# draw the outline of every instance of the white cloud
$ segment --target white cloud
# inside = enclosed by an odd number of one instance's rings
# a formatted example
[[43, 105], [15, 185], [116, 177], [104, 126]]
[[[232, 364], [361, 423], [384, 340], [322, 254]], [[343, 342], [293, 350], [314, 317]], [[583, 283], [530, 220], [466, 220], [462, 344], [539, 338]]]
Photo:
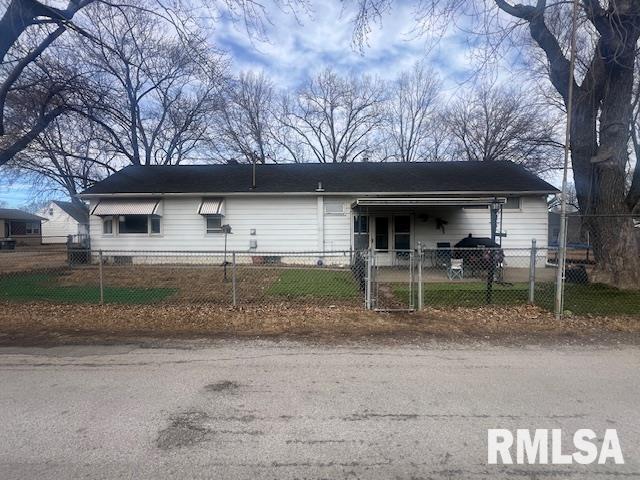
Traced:
[[214, 44], [228, 51], [233, 60], [233, 70], [263, 70], [279, 85], [286, 87], [294, 86], [307, 76], [329, 66], [344, 74], [352, 73], [378, 76], [384, 79], [394, 78], [398, 73], [409, 68], [417, 61], [426, 59], [433, 63], [449, 89], [455, 89], [460, 81], [473, 70], [470, 64], [468, 46], [463, 35], [453, 27], [439, 35], [435, 44], [433, 34], [418, 35], [415, 30], [416, 25], [414, 11], [410, 3], [398, 2], [385, 15], [380, 25], [374, 23], [367, 39], [367, 45], [360, 51], [352, 44], [353, 26], [353, 12], [343, 9], [343, 3], [338, 0], [314, 0], [309, 15], [300, 15], [299, 21], [292, 15], [278, 10], [270, 11], [267, 42], [250, 38], [240, 25], [235, 25], [229, 20], [223, 18], [216, 24], [211, 38]]

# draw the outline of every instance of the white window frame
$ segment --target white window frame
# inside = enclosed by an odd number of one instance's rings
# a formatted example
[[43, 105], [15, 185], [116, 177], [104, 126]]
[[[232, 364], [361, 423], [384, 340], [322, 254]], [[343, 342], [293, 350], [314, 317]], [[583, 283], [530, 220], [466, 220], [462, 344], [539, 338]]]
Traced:
[[[163, 234], [163, 226], [164, 222], [162, 221], [162, 217], [158, 215], [150, 215], [148, 218], [148, 228], [149, 236], [162, 236]], [[157, 232], [153, 232], [152, 230], [153, 220], [157, 219], [159, 223], [159, 231]]]
[[[217, 235], [223, 233], [223, 228], [222, 230], [223, 222], [223, 215], [203, 215], [204, 219], [204, 221], [205, 235], [209, 236], [213, 235]], [[209, 218], [216, 218], [220, 220], [220, 227], [218, 228], [213, 229], [209, 229], [208, 222]]]
[[40, 230], [41, 230], [40, 226], [38, 222], [25, 222], [25, 234], [28, 235], [35, 235], [40, 234]]
[[[146, 233], [129, 233], [121, 232], [120, 227], [120, 221], [119, 217], [133, 216], [131, 215], [120, 215], [112, 217], [115, 224], [114, 228], [114, 232], [117, 236], [134, 237], [156, 237], [163, 236], [163, 221], [161, 216], [147, 215], [142, 215], [147, 217], [147, 229]], [[159, 219], [160, 223], [160, 233], [153, 233], [151, 229], [151, 221], [152, 217]], [[106, 234], [104, 235], [111, 236]]]
[[[114, 236], [114, 219], [113, 215], [108, 217], [102, 217], [102, 235], [105, 236], [110, 237]], [[110, 230], [112, 230], [109, 232], [105, 232], [105, 225], [109, 222], [111, 226]]]
[[[514, 196], [512, 197], [507, 197], [507, 201], [503, 204], [502, 209], [505, 210], [514, 211], [518, 211], [522, 210], [522, 197], [518, 196]], [[507, 207], [509, 200], [517, 200], [517, 206], [513, 207]]]
[[[355, 214], [352, 215], [351, 228], [352, 244], [355, 249], [356, 247], [356, 238], [359, 236], [366, 236], [367, 240], [367, 248], [369, 247], [371, 240], [371, 224], [370, 224], [372, 216], [365, 214], [361, 215]], [[356, 218], [366, 218], [366, 232], [361, 232], [360, 230], [361, 224], [358, 225], [359, 232], [355, 232], [356, 226]]]

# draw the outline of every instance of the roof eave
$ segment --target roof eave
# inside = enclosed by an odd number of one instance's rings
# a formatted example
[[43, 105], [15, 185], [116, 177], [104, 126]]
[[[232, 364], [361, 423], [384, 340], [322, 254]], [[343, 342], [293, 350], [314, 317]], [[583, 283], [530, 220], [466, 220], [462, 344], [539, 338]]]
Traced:
[[356, 191], [334, 192], [259, 192], [255, 191], [239, 192], [141, 192], [122, 193], [120, 192], [112, 193], [83, 193], [75, 195], [79, 198], [86, 199], [112, 197], [188, 197], [211, 196], [325, 196], [355, 196], [359, 195], [368, 196], [413, 195], [468, 195], [475, 196], [498, 195], [549, 195], [559, 193], [559, 189], [551, 190], [515, 190], [493, 191], [421, 191], [397, 192], [393, 191], [383, 192], [368, 192]]

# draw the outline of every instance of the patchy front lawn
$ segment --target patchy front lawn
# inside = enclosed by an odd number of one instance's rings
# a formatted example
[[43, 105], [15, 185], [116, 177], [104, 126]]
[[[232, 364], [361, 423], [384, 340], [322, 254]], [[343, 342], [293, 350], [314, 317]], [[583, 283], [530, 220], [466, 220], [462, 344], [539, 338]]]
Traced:
[[340, 300], [357, 298], [362, 295], [351, 272], [346, 270], [298, 269], [282, 270], [275, 282], [267, 290], [267, 294], [291, 299], [298, 298], [324, 298], [328, 300], [335, 299]]
[[[227, 267], [226, 278], [224, 268], [220, 266], [150, 265], [105, 265], [103, 269], [104, 299], [105, 304], [135, 304], [164, 303], [189, 304], [206, 303], [232, 306], [232, 267]], [[316, 305], [348, 304], [354, 306], [362, 305], [362, 295], [351, 271], [346, 269], [271, 267], [255, 267], [243, 265], [236, 268], [236, 298], [239, 305], [289, 302]], [[24, 302], [43, 301], [58, 303], [99, 303], [100, 297], [98, 266], [88, 265], [73, 268], [63, 267], [53, 270], [13, 272], [0, 276], [0, 301]]]
[[[640, 290], [622, 290], [602, 284], [565, 284], [565, 310], [574, 314], [587, 315], [640, 315]], [[425, 306], [442, 307], [481, 307], [486, 305], [486, 294], [487, 286], [485, 282], [443, 282], [441, 283], [426, 283], [424, 287], [424, 302]], [[528, 283], [493, 283], [492, 305], [523, 305], [528, 303]], [[554, 306], [555, 284], [538, 282], [535, 291], [535, 304], [552, 312]], [[409, 289], [405, 284], [394, 284], [393, 291], [397, 298], [404, 302], [408, 302]]]
[[[0, 278], [0, 300], [7, 300], [17, 302], [29, 302], [45, 300], [50, 302], [71, 303], [84, 303], [97, 304], [100, 300], [100, 290], [98, 285], [85, 284], [79, 285], [64, 285], [60, 283], [60, 274], [42, 273], [28, 273]], [[109, 287], [104, 287], [104, 298], [106, 303], [125, 304], [143, 304], [159, 302], [178, 291], [174, 288]]]

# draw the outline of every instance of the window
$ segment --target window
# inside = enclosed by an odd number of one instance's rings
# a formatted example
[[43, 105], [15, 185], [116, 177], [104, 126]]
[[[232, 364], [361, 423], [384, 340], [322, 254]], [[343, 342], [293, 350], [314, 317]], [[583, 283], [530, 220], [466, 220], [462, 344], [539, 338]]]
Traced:
[[113, 233], [113, 218], [111, 217], [107, 217], [103, 218], [103, 234], [108, 235], [112, 235]]
[[118, 224], [118, 234], [148, 234], [148, 215], [124, 215], [119, 217]]
[[375, 246], [374, 244], [376, 250], [385, 251], [389, 249], [389, 217], [375, 217]]
[[150, 216], [150, 228], [151, 234], [157, 235], [161, 233], [161, 218], [158, 216]]
[[354, 249], [359, 250], [367, 249], [369, 246], [369, 238], [368, 217], [361, 215], [355, 215], [354, 218]]
[[211, 215], [206, 217], [206, 234], [218, 233], [222, 232], [222, 215]]
[[345, 213], [344, 202], [340, 200], [326, 200], [324, 206], [325, 214], [330, 215], [344, 215]]
[[53, 216], [54, 214], [54, 210], [55, 209], [51, 208], [49, 210], [49, 216]]
[[27, 235], [32, 234], [39, 234], [40, 232], [40, 224], [36, 222], [28, 222], [30, 223], [26, 223], [26, 233]]
[[394, 216], [394, 249], [399, 250], [411, 250], [411, 218], [408, 216]]
[[520, 203], [520, 197], [508, 197], [505, 204], [503, 205], [503, 209], [519, 209], [521, 208]]

